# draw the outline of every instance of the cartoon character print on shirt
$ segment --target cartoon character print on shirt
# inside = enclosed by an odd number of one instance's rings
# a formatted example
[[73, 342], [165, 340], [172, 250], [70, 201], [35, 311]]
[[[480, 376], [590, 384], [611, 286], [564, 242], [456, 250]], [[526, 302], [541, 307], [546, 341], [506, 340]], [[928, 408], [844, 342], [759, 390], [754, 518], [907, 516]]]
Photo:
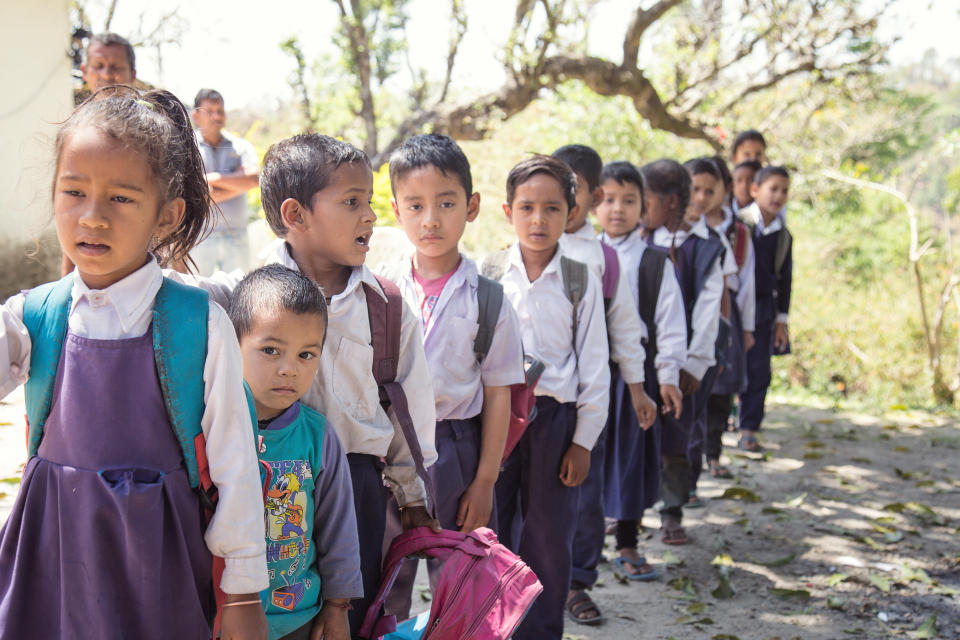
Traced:
[[309, 578], [300, 579], [299, 575], [306, 570], [306, 558], [311, 542], [308, 535], [312, 514], [308, 512], [308, 494], [313, 492], [313, 475], [309, 462], [305, 460], [269, 461], [274, 478], [272, 486], [267, 490], [266, 511], [267, 557], [271, 582], [279, 575], [285, 584], [271, 592], [271, 604], [286, 610], [294, 610], [310, 587]]

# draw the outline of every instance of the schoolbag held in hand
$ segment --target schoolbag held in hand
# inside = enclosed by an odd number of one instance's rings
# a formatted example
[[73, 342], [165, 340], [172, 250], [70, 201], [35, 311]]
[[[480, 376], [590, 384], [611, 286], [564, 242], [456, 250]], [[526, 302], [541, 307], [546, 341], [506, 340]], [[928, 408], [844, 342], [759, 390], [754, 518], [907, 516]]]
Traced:
[[440, 559], [444, 563], [433, 594], [429, 618], [421, 640], [479, 639], [486, 640], [506, 640], [511, 637], [543, 588], [533, 571], [518, 557], [500, 543], [492, 530], [482, 527], [468, 533], [445, 531], [435, 533], [427, 527], [419, 527], [400, 534], [393, 541], [384, 561], [381, 587], [364, 620], [358, 636], [369, 639], [386, 638], [397, 628], [394, 616], [377, 616], [405, 558], [416, 555]]

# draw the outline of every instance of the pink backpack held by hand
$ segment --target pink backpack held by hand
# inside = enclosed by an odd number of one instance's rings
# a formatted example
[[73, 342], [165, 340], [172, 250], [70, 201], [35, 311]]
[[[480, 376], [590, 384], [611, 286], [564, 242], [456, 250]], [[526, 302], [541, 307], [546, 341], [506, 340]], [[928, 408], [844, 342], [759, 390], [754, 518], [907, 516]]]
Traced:
[[438, 535], [424, 526], [403, 533], [394, 539], [385, 561], [382, 585], [366, 616], [359, 634], [362, 638], [387, 638], [396, 627], [396, 620], [391, 616], [377, 617], [405, 558], [410, 555], [421, 554], [441, 560], [444, 564], [433, 595], [430, 613], [421, 640], [505, 640], [510, 638], [543, 588], [531, 569], [498, 541], [496, 535], [489, 528], [480, 528], [468, 534], [446, 530]]
[[[439, 559], [444, 563], [433, 597], [429, 618], [420, 640], [506, 640], [510, 638], [543, 588], [532, 570], [517, 556], [500, 543], [492, 530], [483, 527], [469, 533], [444, 530], [438, 534], [425, 526], [402, 533], [394, 539], [384, 561], [383, 580], [376, 598], [367, 611], [358, 636], [372, 640], [382, 638], [396, 630], [396, 617], [380, 615], [384, 602], [405, 558], [414, 555], [423, 555]], [[423, 465], [423, 457], [402, 387], [395, 381], [399, 352], [402, 299], [399, 289], [391, 281], [377, 277], [387, 301], [365, 284], [374, 354], [374, 376], [380, 388], [382, 402], [396, 417], [413, 458], [418, 475], [424, 482], [431, 510], [436, 503], [433, 484]]]

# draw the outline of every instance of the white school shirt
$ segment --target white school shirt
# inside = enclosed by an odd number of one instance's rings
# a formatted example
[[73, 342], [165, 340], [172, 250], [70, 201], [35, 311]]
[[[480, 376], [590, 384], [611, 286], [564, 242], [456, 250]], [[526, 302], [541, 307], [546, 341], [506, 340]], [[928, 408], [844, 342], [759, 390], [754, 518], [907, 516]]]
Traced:
[[[763, 216], [756, 202], [755, 202], [742, 210], [743, 219], [754, 221], [754, 233], [763, 236], [769, 235], [781, 230], [785, 227], [786, 206], [774, 217], [769, 226], [765, 226]], [[789, 315], [786, 313], [778, 313], [775, 320], [776, 323], [788, 324]]]
[[[756, 286], [755, 273], [755, 256], [752, 239], [748, 233], [743, 265], [739, 269], [735, 279], [727, 277], [727, 285], [733, 293], [741, 315], [742, 329], [752, 333], [755, 329], [755, 317], [756, 301], [755, 290]], [[724, 221], [715, 229], [725, 240], [728, 231], [734, 220], [734, 214], [731, 208], [724, 206]]]
[[524, 351], [544, 363], [545, 369], [535, 389], [535, 395], [552, 397], [560, 403], [577, 402], [577, 421], [573, 442], [588, 450], [592, 449], [605, 424], [608, 412], [610, 379], [609, 357], [600, 282], [589, 269], [586, 291], [577, 311], [578, 329], [576, 340], [573, 335], [573, 307], [566, 295], [561, 275], [560, 259], [564, 252], [560, 246], [538, 279], [530, 283], [517, 244], [509, 247], [507, 268], [501, 280], [506, 295], [516, 310], [520, 325]]
[[[478, 275], [476, 263], [461, 254], [460, 264], [445, 284], [433, 310], [429, 326], [424, 328], [423, 342], [428, 368], [432, 375], [437, 419], [469, 419], [479, 415], [483, 405], [483, 386], [506, 386], [524, 382], [523, 351], [519, 325], [516, 314], [508, 299], [504, 297], [489, 349], [482, 363], [478, 362], [473, 348], [478, 329], [479, 306], [477, 297]], [[411, 308], [418, 309], [421, 304], [414, 281], [411, 260], [405, 259], [407, 267], [397, 284]]]
[[[679, 373], [687, 358], [687, 333], [685, 309], [679, 284], [672, 263], [668, 260], [665, 266], [659, 289], [654, 316], [656, 331], [657, 352], [654, 363], [657, 373], [657, 380], [660, 385], [668, 384], [676, 386], [679, 382]], [[612, 238], [604, 234], [600, 237], [616, 249], [635, 303], [639, 313], [639, 269], [643, 254], [648, 248], [642, 236], [642, 229], [638, 228], [621, 238]]]
[[[715, 364], [715, 344], [719, 330], [720, 302], [723, 290], [723, 276], [720, 262], [716, 261], [707, 276], [703, 288], [694, 304], [691, 316], [692, 334], [687, 346], [687, 360], [682, 368], [695, 377], [700, 380], [708, 369]], [[672, 233], [663, 226], [655, 230], [653, 236], [654, 244], [668, 248], [672, 246], [679, 248], [689, 236], [696, 235], [707, 240], [709, 233], [705, 222], [702, 218], [687, 231], [680, 229]]]
[[[221, 587], [227, 593], [257, 593], [268, 586], [263, 518], [262, 489], [250, 415], [243, 386], [240, 349], [230, 320], [219, 304], [209, 303], [207, 353], [203, 374], [205, 406], [201, 421], [211, 477], [219, 492], [218, 506], [203, 537], [211, 553], [226, 558]], [[74, 269], [71, 307], [68, 318], [68, 329], [77, 336], [100, 340], [136, 338], [145, 334], [152, 322], [155, 297], [162, 283], [163, 273], [152, 258], [146, 265], [109, 287], [99, 290], [88, 289]], [[24, 294], [9, 298], [0, 310], [0, 399], [29, 379], [31, 341], [23, 320]]]
[[[630, 304], [631, 298], [627, 291], [628, 283], [621, 264], [621, 268], [613, 298], [606, 312], [606, 317], [610, 354], [610, 359], [618, 365], [624, 381], [630, 384], [644, 382], [644, 370], [645, 352], [642, 341], [647, 338], [646, 328], [640, 318], [636, 306]], [[590, 225], [585, 224], [575, 233], [564, 233], [560, 239], [560, 245], [565, 255], [587, 265], [600, 280], [602, 294], [602, 280], [606, 265], [602, 245]]]
[[[386, 458], [384, 475], [401, 507], [425, 504], [426, 492], [422, 481], [417, 477], [412, 455], [400, 428], [380, 405], [378, 387], [372, 372], [373, 352], [364, 283], [369, 285], [385, 299], [379, 284], [371, 271], [365, 266], [353, 267], [344, 291], [332, 297], [328, 307], [328, 326], [318, 374], [312, 386], [300, 399], [303, 404], [322, 413], [336, 432], [346, 453], [367, 454]], [[436, 462], [434, 393], [422, 343], [419, 318], [405, 302], [402, 307], [400, 350], [396, 379], [404, 390], [426, 467]], [[204, 288], [223, 305], [243, 275], [239, 270], [227, 274], [219, 271], [210, 278], [179, 275], [181, 281]], [[261, 254], [265, 264], [277, 263], [297, 271], [301, 271], [281, 238], [267, 246]]]

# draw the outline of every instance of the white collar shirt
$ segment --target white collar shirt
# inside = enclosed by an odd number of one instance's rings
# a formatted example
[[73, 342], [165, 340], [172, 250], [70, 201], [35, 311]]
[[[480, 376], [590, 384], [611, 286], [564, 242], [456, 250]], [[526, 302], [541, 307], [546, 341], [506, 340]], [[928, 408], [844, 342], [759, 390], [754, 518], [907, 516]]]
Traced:
[[[314, 383], [300, 401], [324, 414], [336, 432], [346, 452], [367, 454], [386, 458], [385, 476], [401, 506], [423, 505], [426, 495], [422, 481], [417, 477], [412, 455], [400, 428], [380, 405], [378, 386], [372, 373], [373, 351], [364, 283], [386, 299], [376, 278], [366, 266], [354, 267], [344, 290], [333, 296], [328, 306], [328, 327], [319, 371]], [[420, 319], [405, 302], [402, 309], [399, 360], [396, 379], [404, 390], [426, 467], [436, 462], [435, 433], [436, 414], [433, 387], [424, 351]], [[269, 246], [265, 254], [265, 263], [276, 263], [300, 271], [285, 242], [277, 241]]]
[[[488, 351], [482, 362], [477, 361], [474, 344], [479, 328], [478, 275], [476, 263], [462, 254], [458, 267], [445, 284], [433, 310], [429, 326], [424, 328], [424, 347], [428, 367], [433, 379], [437, 419], [469, 419], [480, 415], [483, 405], [483, 386], [499, 387], [522, 383], [524, 379], [523, 350], [517, 316], [509, 300], [504, 297]], [[404, 268], [397, 284], [411, 308], [420, 309], [421, 302], [414, 282], [411, 260], [405, 259]]]
[[[703, 288], [695, 301], [691, 315], [692, 332], [687, 348], [687, 360], [682, 368], [700, 381], [708, 369], [716, 364], [715, 353], [715, 344], [719, 328], [720, 306], [724, 285], [721, 263], [717, 260], [707, 274]], [[687, 231], [680, 229], [672, 233], [664, 227], [656, 229], [653, 236], [654, 243], [659, 246], [679, 248], [689, 237], [696, 236], [705, 239], [709, 236], [705, 222], [701, 219]]]
[[[657, 373], [658, 384], [678, 385], [679, 372], [686, 360], [687, 342], [686, 316], [681, 291], [672, 265], [668, 262], [663, 272], [656, 303], [654, 317], [657, 353], [654, 362]], [[611, 238], [605, 234], [600, 237], [617, 250], [622, 269], [639, 313], [639, 271], [642, 258], [648, 247], [642, 236], [642, 229], [638, 228], [626, 235], [618, 238]], [[652, 334], [644, 327], [646, 335]]]
[[[243, 384], [240, 350], [231, 322], [220, 306], [210, 301], [207, 319], [207, 353], [203, 374], [205, 408], [201, 420], [211, 477], [219, 492], [219, 503], [204, 537], [210, 552], [226, 559], [222, 588], [229, 593], [248, 593], [260, 591], [268, 585], [259, 468], [252, 436], [253, 429]], [[163, 281], [163, 273], [155, 261], [150, 259], [143, 267], [105, 289], [92, 290], [83, 283], [77, 271], [73, 272], [72, 301], [68, 321], [69, 332], [81, 337], [100, 340], [136, 338], [145, 334], [153, 320], [154, 299]], [[0, 399], [29, 378], [30, 336], [22, 322], [24, 293], [9, 298], [0, 311]]]
[[[517, 245], [510, 246], [508, 265], [501, 280], [505, 293], [517, 312], [520, 325], [524, 351], [544, 363], [545, 369], [535, 390], [536, 396], [550, 396], [561, 403], [576, 402], [577, 420], [573, 442], [589, 450], [593, 447], [606, 422], [609, 403], [609, 388], [610, 384], [609, 357], [600, 282], [589, 268], [585, 294], [576, 311], [567, 297], [561, 275], [560, 262], [563, 252], [560, 246], [538, 279], [530, 282]], [[573, 313], [579, 318], [577, 336], [573, 335]]]
[[[756, 306], [755, 287], [755, 255], [753, 245], [753, 240], [748, 233], [746, 239], [746, 245], [743, 264], [739, 268], [735, 279], [728, 277], [727, 286], [735, 297], [741, 316], [742, 327], [744, 331], [753, 332], [755, 328], [755, 310]], [[734, 212], [731, 208], [724, 206], [724, 220], [717, 229], [721, 236], [726, 238], [730, 228], [734, 224], [735, 218]]]
[[[646, 328], [641, 321], [632, 297], [629, 292], [629, 283], [621, 266], [613, 298], [606, 307], [605, 312], [611, 361], [617, 364], [624, 381], [630, 384], [644, 382], [644, 370], [645, 352], [642, 341], [647, 338]], [[560, 244], [565, 256], [586, 264], [602, 283], [606, 267], [606, 262], [601, 242], [589, 224], [585, 224], [574, 233], [564, 233], [560, 239]]]

